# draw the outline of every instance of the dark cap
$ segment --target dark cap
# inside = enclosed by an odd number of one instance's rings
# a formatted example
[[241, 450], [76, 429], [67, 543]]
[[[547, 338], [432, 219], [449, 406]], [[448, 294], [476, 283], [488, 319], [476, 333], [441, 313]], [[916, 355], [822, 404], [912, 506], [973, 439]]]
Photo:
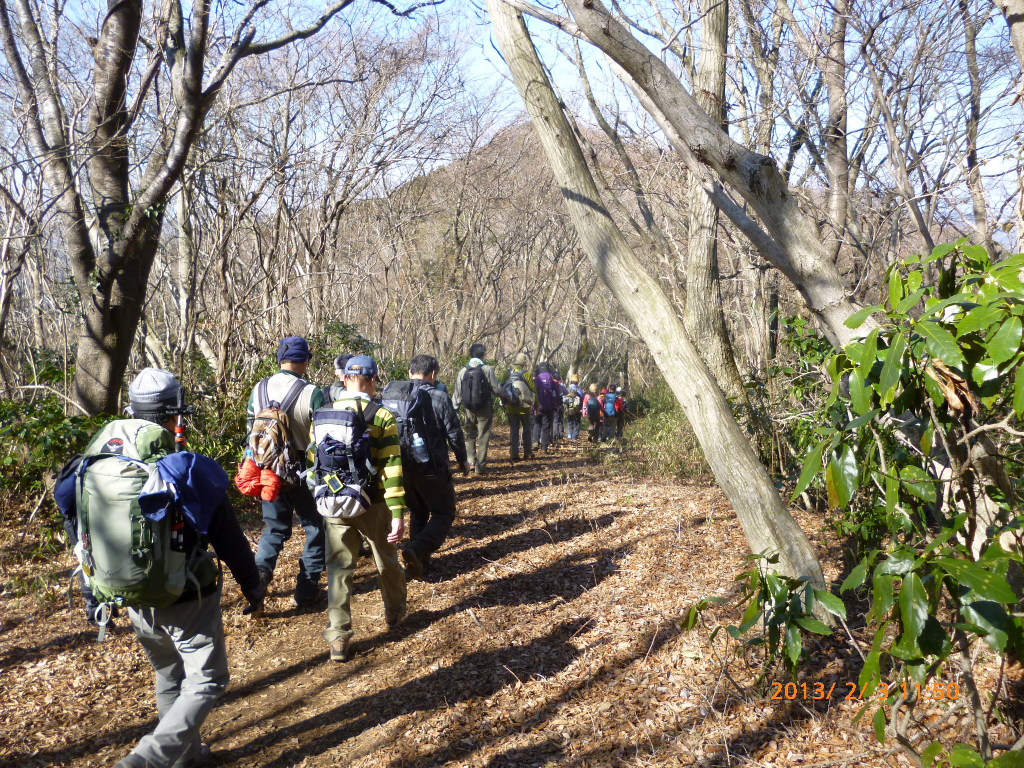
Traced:
[[299, 363], [308, 361], [312, 357], [307, 341], [303, 338], [299, 336], [290, 336], [280, 340], [277, 355], [277, 362], [281, 363], [286, 361]]
[[378, 375], [378, 369], [375, 360], [371, 357], [363, 355], [356, 355], [348, 361], [344, 370], [345, 375], [358, 375], [372, 377]]

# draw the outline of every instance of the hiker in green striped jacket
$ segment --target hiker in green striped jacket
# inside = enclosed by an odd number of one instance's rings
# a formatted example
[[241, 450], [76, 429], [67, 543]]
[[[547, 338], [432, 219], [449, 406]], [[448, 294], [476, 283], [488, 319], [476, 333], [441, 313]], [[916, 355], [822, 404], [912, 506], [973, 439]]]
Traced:
[[[385, 621], [389, 629], [395, 628], [405, 618], [407, 590], [404, 572], [399, 562], [397, 545], [404, 536], [405, 494], [397, 423], [393, 414], [385, 408], [378, 407], [367, 429], [370, 440], [370, 455], [377, 472], [370, 494], [370, 505], [366, 512], [354, 517], [326, 518], [326, 564], [328, 576], [328, 626], [321, 635], [330, 645], [330, 658], [336, 662], [350, 659], [349, 646], [353, 634], [350, 605], [361, 534], [369, 542], [380, 577], [379, 582], [385, 609]], [[378, 380], [377, 363], [369, 356], [357, 355], [349, 360], [344, 371], [345, 390], [333, 404], [334, 409], [361, 410], [371, 404]]]

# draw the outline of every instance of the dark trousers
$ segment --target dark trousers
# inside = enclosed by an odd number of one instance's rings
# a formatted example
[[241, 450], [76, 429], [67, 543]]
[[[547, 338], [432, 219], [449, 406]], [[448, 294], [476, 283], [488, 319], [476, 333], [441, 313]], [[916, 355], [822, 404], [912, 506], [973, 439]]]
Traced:
[[615, 421], [615, 436], [620, 439], [622, 438], [625, 418], [625, 412], [616, 414]]
[[510, 459], [518, 462], [520, 451], [520, 440], [522, 443], [523, 456], [528, 459], [532, 457], [532, 422], [531, 413], [517, 414], [509, 410], [507, 414], [510, 431]]
[[404, 474], [405, 499], [410, 512], [410, 539], [406, 547], [414, 552], [422, 563], [426, 564], [430, 556], [442, 546], [454, 521], [456, 511], [455, 492], [450, 471], [442, 474], [430, 475]]
[[324, 519], [318, 512], [311, 492], [303, 484], [296, 488], [281, 493], [275, 501], [262, 503], [264, 526], [255, 558], [257, 566], [273, 571], [284, 544], [292, 535], [293, 515], [297, 516], [306, 534], [306, 544], [300, 560], [298, 584], [308, 581], [316, 585], [325, 566], [325, 538]]
[[588, 436], [589, 442], [598, 442], [600, 437], [601, 423], [600, 417], [596, 418], [588, 417], [589, 427], [589, 432]]
[[578, 439], [581, 425], [581, 415], [567, 416], [567, 436], [570, 441], [575, 441]]
[[552, 441], [554, 442], [565, 437], [564, 420], [564, 411], [563, 407], [557, 407], [554, 413], [552, 428]]
[[554, 418], [554, 410], [539, 410], [537, 414], [537, 420], [539, 424], [539, 441], [542, 449], [546, 451], [549, 445], [552, 441], [552, 430]]

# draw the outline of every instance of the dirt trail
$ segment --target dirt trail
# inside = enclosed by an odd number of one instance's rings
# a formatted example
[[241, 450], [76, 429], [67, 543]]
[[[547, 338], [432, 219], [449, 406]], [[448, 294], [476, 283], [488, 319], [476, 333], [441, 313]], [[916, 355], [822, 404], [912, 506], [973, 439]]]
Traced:
[[[679, 619], [697, 597], [732, 595], [746, 546], [737, 522], [721, 492], [710, 486], [631, 481], [591, 462], [574, 446], [511, 468], [501, 435], [492, 444], [492, 472], [482, 478], [457, 479], [459, 517], [428, 581], [409, 583], [409, 617], [397, 631], [386, 632], [373, 564], [365, 558], [356, 577], [354, 660], [344, 664], [330, 663], [321, 636], [325, 604], [304, 613], [291, 608], [288, 586], [294, 583], [302, 530], [288, 543], [262, 619], [244, 618], [233, 582], [223, 598], [233, 680], [226, 695], [207, 722], [204, 737], [214, 748], [217, 766], [571, 766], [733, 764], [780, 766], [845, 755], [862, 764], [882, 764], [857, 736], [834, 725], [841, 696], [811, 717], [774, 701], [736, 698], [705, 633], [680, 634]], [[3, 619], [0, 647], [0, 766], [111, 766], [154, 722], [151, 672], [124, 618], [110, 640], [100, 646], [79, 612], [57, 604], [41, 608], [32, 598], [0, 599]], [[830, 650], [830, 680], [844, 682], [843, 651]], [[720, 621], [736, 621], [732, 608], [718, 608]], [[749, 671], [733, 667], [733, 678], [748, 683]], [[259, 527], [247, 531], [255, 543]]]

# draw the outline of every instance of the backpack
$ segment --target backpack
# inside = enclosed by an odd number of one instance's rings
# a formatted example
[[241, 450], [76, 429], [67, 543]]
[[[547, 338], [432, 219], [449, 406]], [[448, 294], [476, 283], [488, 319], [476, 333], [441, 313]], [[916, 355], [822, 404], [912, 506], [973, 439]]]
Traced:
[[550, 373], [542, 372], [535, 377], [535, 385], [537, 393], [537, 404], [540, 409], [548, 411], [554, 410], [558, 403], [558, 399], [553, 378]]
[[614, 404], [616, 414], [622, 414], [625, 409], [625, 400], [623, 396], [617, 394]]
[[605, 397], [604, 412], [606, 416], [615, 416], [616, 412], [616, 404], [617, 396], [613, 393], [609, 392]]
[[601, 415], [601, 403], [597, 395], [590, 394], [587, 400], [586, 407], [588, 418], [595, 421], [599, 419]]
[[312, 491], [318, 512], [326, 518], [351, 518], [363, 514], [370, 506], [369, 490], [377, 474], [371, 455], [369, 426], [379, 408], [374, 402], [363, 405], [362, 401], [356, 400], [357, 410], [328, 407], [317, 410], [313, 415], [312, 428], [315, 456], [313, 467], [307, 472], [307, 483]]
[[305, 380], [296, 379], [280, 402], [269, 400], [269, 379], [263, 379], [257, 386], [254, 398], [254, 410], [255, 414], [249, 436], [245, 458], [251, 459], [260, 470], [269, 470], [281, 478], [281, 491], [287, 491], [299, 485], [303, 461], [303, 451], [293, 444], [289, 413], [308, 384]]
[[429, 471], [431, 463], [431, 455], [425, 440], [428, 432], [425, 417], [426, 411], [432, 408], [429, 397], [418, 381], [392, 381], [387, 384], [382, 393], [382, 405], [395, 416], [398, 426], [399, 441], [404, 468], [420, 473]]
[[107, 619], [113, 607], [160, 608], [170, 606], [181, 596], [189, 582], [199, 583], [188, 566], [190, 553], [185, 551], [183, 529], [186, 524], [181, 510], [174, 504], [160, 511], [160, 519], [155, 520], [143, 514], [138, 498], [152, 478], [160, 480], [155, 461], [173, 451], [172, 437], [165, 429], [148, 421], [129, 419], [112, 421], [93, 437], [74, 470], [75, 505], [78, 519], [78, 544], [75, 549], [82, 571], [96, 600], [100, 605], [100, 640], [104, 639]]
[[578, 393], [574, 390], [570, 390], [569, 393], [564, 396], [562, 400], [566, 415], [570, 417], [575, 417], [580, 415], [580, 398]]
[[502, 387], [502, 392], [505, 396], [508, 405], [519, 407], [529, 407], [533, 405], [534, 399], [534, 394], [520, 371], [511, 371]]
[[467, 366], [464, 370], [460, 392], [461, 400], [468, 410], [475, 412], [484, 410], [488, 404], [493, 393], [482, 365], [473, 367]]

